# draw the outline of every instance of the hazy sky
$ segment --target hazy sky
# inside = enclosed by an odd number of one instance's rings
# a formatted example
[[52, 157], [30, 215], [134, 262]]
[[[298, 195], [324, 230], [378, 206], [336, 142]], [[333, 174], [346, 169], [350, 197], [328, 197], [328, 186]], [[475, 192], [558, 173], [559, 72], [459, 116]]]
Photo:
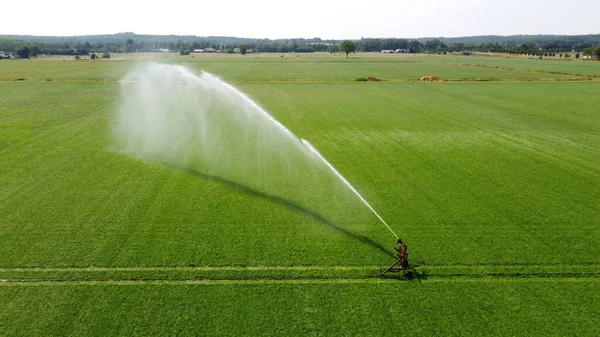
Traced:
[[600, 11], [600, 1], [582, 0], [495, 0], [488, 1], [462, 0], [445, 1], [437, 0], [420, 1], [388, 0], [335, 1], [319, 0], [286, 1], [263, 0], [246, 1], [228, 0], [203, 0], [189, 1], [175, 0], [139, 1], [117, 0], [10, 0], [3, 2], [0, 29], [0, 35], [11, 34], [42, 35], [72, 35], [109, 34], [128, 31], [140, 34], [167, 34], [209, 36], [263, 37], [267, 38], [316, 37], [338, 39], [368, 37], [444, 37], [482, 35], [547, 34], [589, 34], [600, 33], [598, 18]]

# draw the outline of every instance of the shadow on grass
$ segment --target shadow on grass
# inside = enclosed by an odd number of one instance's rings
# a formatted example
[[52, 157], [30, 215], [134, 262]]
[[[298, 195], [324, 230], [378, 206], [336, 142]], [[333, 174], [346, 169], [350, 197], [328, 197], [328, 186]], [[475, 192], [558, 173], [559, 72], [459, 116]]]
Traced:
[[414, 266], [411, 270], [407, 271], [407, 272], [404, 276], [406, 280], [411, 281], [416, 279], [417, 280], [420, 282], [423, 280], [427, 280], [429, 278], [428, 277], [425, 272], [421, 272], [416, 269]]
[[407, 270], [403, 272], [398, 271], [386, 274], [380, 277], [387, 279], [395, 279], [401, 281], [412, 281], [416, 280], [420, 283], [423, 280], [428, 280], [428, 275], [423, 271], [419, 271], [417, 268], [420, 266], [425, 264], [424, 262], [420, 262], [409, 266]]
[[257, 190], [242, 184], [216, 176], [207, 174], [190, 169], [170, 165], [166, 165], [175, 170], [181, 171], [186, 173], [209, 181], [213, 181], [221, 184], [239, 192], [250, 195], [259, 197], [280, 205], [284, 206], [298, 213], [307, 215], [325, 225], [338, 232], [350, 237], [376, 249], [388, 256], [394, 256], [394, 254], [381, 245], [367, 237], [354, 233], [341, 227], [314, 211], [286, 199], [263, 192]]

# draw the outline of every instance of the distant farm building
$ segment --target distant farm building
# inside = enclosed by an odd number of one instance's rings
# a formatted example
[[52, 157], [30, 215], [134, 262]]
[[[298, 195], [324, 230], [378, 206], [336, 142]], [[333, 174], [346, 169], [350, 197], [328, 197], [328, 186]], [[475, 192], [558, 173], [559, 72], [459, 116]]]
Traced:
[[193, 52], [196, 53], [214, 53], [219, 51], [213, 48], [207, 47], [209, 48], [201, 49], [194, 49]]
[[6, 54], [2, 51], [0, 51], [0, 59], [14, 59], [14, 56], [11, 54]]
[[381, 53], [406, 53], [409, 51], [406, 49], [398, 49], [394, 50], [381, 50]]

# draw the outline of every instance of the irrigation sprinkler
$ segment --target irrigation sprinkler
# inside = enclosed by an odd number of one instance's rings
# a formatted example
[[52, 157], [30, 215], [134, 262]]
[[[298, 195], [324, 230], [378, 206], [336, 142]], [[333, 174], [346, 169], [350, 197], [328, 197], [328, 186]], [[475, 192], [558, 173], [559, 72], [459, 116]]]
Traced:
[[389, 272], [398, 272], [402, 271], [406, 276], [409, 268], [408, 260], [407, 245], [399, 238], [397, 242], [399, 248], [393, 247], [396, 252], [394, 256], [395, 256], [396, 260], [393, 264], [380, 274], [382, 277]]

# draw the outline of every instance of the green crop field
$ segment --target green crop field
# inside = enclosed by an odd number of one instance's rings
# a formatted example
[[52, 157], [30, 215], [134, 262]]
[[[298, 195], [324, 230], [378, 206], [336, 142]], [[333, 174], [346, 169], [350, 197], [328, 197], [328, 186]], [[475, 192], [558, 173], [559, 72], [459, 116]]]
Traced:
[[[251, 335], [480, 335], [599, 336], [600, 328], [600, 62], [490, 58], [486, 57], [356, 54], [348, 58], [317, 53], [309, 55], [200, 55], [136, 54], [95, 61], [52, 58], [0, 61], [0, 335]], [[111, 130], [121, 97], [119, 81], [135, 64], [147, 61], [184, 65], [195, 72], [209, 71], [241, 90], [299, 137], [308, 140], [353, 184], [408, 245], [410, 262], [418, 265], [419, 278], [408, 281], [398, 275], [381, 278], [376, 275], [391, 264], [395, 238], [367, 208], [357, 205], [344, 209], [338, 196], [317, 196], [305, 202], [291, 201], [293, 187], [281, 186], [279, 196], [202, 172], [142, 161], [116, 150]], [[444, 77], [445, 83], [422, 83], [417, 80], [426, 74]], [[371, 75], [381, 82], [356, 82]]]

